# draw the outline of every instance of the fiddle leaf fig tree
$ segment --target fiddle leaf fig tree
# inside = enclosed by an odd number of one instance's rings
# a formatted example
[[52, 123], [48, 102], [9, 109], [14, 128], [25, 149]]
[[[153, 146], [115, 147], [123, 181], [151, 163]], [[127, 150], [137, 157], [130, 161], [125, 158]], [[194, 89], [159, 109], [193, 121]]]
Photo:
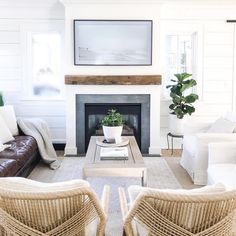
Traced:
[[0, 106], [4, 106], [4, 102], [2, 93], [0, 91]]
[[187, 90], [193, 87], [197, 84], [196, 80], [190, 78], [188, 78], [192, 76], [192, 74], [185, 73], [181, 73], [179, 74], [175, 74], [176, 79], [170, 80], [175, 83], [171, 85], [167, 85], [166, 88], [170, 88], [170, 97], [172, 98], [172, 102], [169, 106], [170, 110], [172, 110], [171, 114], [172, 114], [176, 115], [178, 119], [182, 119], [186, 114], [190, 115], [195, 112], [195, 108], [192, 104], [198, 99], [198, 95], [194, 93], [191, 93], [187, 95], [185, 95], [186, 90]]

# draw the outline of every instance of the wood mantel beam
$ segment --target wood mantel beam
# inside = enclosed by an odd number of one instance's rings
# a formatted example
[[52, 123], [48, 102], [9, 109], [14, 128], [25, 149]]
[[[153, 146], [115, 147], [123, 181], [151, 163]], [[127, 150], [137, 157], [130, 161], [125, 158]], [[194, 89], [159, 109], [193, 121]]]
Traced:
[[161, 85], [162, 81], [161, 75], [108, 75], [65, 75], [65, 84], [70, 85]]

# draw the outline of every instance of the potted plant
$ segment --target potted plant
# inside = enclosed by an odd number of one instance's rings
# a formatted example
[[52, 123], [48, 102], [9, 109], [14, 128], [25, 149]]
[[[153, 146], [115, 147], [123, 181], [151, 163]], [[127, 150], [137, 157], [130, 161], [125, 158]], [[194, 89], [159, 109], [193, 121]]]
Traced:
[[169, 107], [172, 112], [170, 113], [169, 120], [169, 126], [171, 134], [178, 135], [183, 135], [183, 119], [186, 114], [190, 115], [195, 112], [195, 107], [194, 109], [193, 103], [198, 99], [198, 95], [194, 93], [188, 93], [187, 95], [186, 91], [195, 86], [196, 86], [197, 82], [193, 79], [188, 78], [192, 76], [192, 74], [185, 73], [181, 73], [179, 74], [175, 74], [176, 79], [170, 81], [174, 82], [173, 84], [166, 86], [166, 88], [170, 88], [170, 96], [172, 100], [172, 102], [169, 106]]
[[0, 106], [4, 106], [4, 102], [2, 93], [0, 91]]
[[105, 138], [106, 141], [109, 142], [116, 142], [116, 140], [120, 140], [121, 135], [123, 127], [123, 116], [114, 109], [110, 109], [107, 114], [102, 120], [103, 131]]

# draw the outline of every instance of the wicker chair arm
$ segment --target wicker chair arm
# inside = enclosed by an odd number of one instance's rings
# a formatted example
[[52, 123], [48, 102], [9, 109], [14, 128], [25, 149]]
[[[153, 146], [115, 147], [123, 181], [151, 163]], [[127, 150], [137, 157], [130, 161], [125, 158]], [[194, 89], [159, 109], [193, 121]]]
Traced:
[[[122, 216], [123, 221], [125, 224], [125, 220], [126, 218], [129, 214], [129, 208], [124, 188], [120, 187], [118, 189], [119, 194], [120, 204]], [[131, 221], [129, 225], [127, 226], [125, 230], [124, 235], [134, 236], [138, 236], [137, 229], [136, 231], [136, 226], [135, 222]]]
[[109, 203], [110, 187], [111, 186], [105, 185], [103, 189], [103, 191], [101, 199], [101, 205], [106, 215], [108, 214]]
[[120, 187], [118, 189], [119, 194], [120, 204], [122, 216], [123, 220], [128, 213], [128, 205], [125, 193], [124, 188]]

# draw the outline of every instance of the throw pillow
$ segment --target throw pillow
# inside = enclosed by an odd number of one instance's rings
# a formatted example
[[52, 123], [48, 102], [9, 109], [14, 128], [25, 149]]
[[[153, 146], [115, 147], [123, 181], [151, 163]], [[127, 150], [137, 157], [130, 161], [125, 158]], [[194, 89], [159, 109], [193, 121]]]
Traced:
[[4, 105], [6, 106], [1, 106], [0, 109], [0, 115], [4, 120], [10, 131], [13, 136], [16, 135], [20, 134], [19, 133], [18, 129], [17, 124], [16, 118], [13, 106], [9, 105]]
[[233, 133], [234, 130], [236, 126], [236, 123], [225, 119], [224, 118], [220, 118], [216, 120], [210, 127], [206, 132], [207, 133]]
[[3, 118], [0, 115], [0, 143], [4, 144], [4, 143], [14, 140], [14, 138], [11, 133]]
[[[225, 116], [224, 117], [225, 119], [231, 121], [232, 122], [236, 122], [236, 112], [227, 112]], [[233, 132], [236, 133], [236, 126]]]

